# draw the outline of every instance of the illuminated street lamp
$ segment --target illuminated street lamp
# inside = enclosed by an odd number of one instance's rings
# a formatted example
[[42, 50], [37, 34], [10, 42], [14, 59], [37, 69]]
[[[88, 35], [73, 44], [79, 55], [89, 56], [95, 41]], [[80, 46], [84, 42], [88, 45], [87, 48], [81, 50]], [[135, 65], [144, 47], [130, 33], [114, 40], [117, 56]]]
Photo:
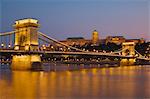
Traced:
[[63, 51], [63, 48], [60, 48], [61, 51]]
[[70, 50], [70, 48], [67, 49]]
[[44, 50], [46, 50], [46, 47], [43, 47]]
[[46, 45], [43, 44], [42, 47], [44, 51], [46, 49]]
[[8, 47], [11, 48], [11, 45], [9, 43]]
[[45, 47], [44, 43], [42, 46], [43, 47]]
[[4, 46], [3, 42], [1, 45], [2, 49]]
[[55, 47], [51, 46], [51, 50], [52, 49]]

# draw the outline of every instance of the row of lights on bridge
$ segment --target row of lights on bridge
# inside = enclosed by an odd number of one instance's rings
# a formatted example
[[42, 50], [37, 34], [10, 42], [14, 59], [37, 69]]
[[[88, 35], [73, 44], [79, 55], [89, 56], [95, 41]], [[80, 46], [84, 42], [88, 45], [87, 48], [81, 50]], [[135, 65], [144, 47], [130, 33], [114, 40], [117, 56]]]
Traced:
[[[1, 48], [3, 48], [7, 46], [3, 43], [1, 43]], [[8, 48], [11, 48], [11, 44], [10, 45], [9, 43]]]
[[[60, 51], [71, 50], [70, 48], [66, 48], [68, 49], [60, 47], [59, 49]], [[94, 49], [93, 48], [92, 52], [101, 52], [106, 53], [106, 51], [105, 50], [101, 51]], [[43, 44], [41, 47], [43, 50], [47, 50], [47, 46]], [[88, 52], [90, 51], [84, 48], [81, 50]], [[49, 46], [52, 50], [55, 49], [54, 46]], [[109, 52], [112, 53], [112, 51]]]
[[150, 45], [149, 43], [147, 50], [146, 48], [145, 54], [146, 56], [150, 57]]
[[[101, 52], [106, 53], [106, 51], [105, 50], [101, 51], [99, 51], [95, 49], [93, 49], [92, 52]], [[70, 50], [70, 48], [68, 48], [66, 49], [61, 47], [61, 48], [58, 49], [61, 51]], [[47, 46], [43, 44], [42, 47], [43, 50], [47, 50]], [[89, 50], [86, 50], [85, 48], [81, 50], [89, 52]], [[48, 46], [52, 49], [54, 49], [54, 46]], [[120, 55], [121, 55], [121, 53], [117, 53]], [[138, 56], [138, 54], [134, 55], [137, 56]], [[149, 46], [148, 51], [150, 48]], [[109, 52], [112, 53], [112, 52], [113, 51]], [[147, 56], [146, 54], [145, 57]]]

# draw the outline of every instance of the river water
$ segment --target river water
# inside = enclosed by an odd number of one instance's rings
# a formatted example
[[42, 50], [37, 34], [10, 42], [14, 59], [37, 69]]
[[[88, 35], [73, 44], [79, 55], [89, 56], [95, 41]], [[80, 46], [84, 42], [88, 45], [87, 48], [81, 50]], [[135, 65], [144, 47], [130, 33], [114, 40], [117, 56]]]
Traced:
[[[0, 99], [150, 99], [150, 65], [138, 66], [124, 66], [120, 67], [102, 68], [83, 69], [79, 70], [63, 70], [65, 69], [60, 70], [50, 71], [49, 66], [47, 66], [45, 71], [12, 71], [3, 66], [0, 65], [1, 66], [0, 73]], [[54, 64], [58, 68], [63, 68], [69, 66], [67, 65], [62, 66]]]

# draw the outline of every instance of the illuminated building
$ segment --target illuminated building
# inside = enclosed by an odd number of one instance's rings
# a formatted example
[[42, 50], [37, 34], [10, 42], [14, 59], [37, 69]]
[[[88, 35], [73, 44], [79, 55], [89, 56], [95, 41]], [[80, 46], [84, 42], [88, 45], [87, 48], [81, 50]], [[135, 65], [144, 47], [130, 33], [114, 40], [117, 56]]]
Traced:
[[30, 18], [28, 19], [24, 19], [15, 21], [14, 27], [16, 32], [17, 32], [15, 36], [15, 50], [37, 50], [38, 48], [38, 36], [37, 31], [39, 26], [38, 21], [39, 20], [34, 19], [30, 19]]
[[126, 39], [125, 37], [121, 36], [108, 36], [104, 39], [99, 39], [99, 34], [95, 29], [92, 33], [92, 39], [85, 39], [82, 37], [72, 37], [68, 38], [65, 40], [59, 41], [68, 45], [72, 45], [70, 46], [75, 45], [80, 45], [81, 46], [87, 44], [92, 44], [92, 46], [96, 46], [100, 44], [114, 43], [118, 45], [120, 45], [125, 42], [134, 42], [135, 44], [139, 43], [143, 43], [146, 41], [142, 38], [143, 39]]
[[92, 42], [93, 44], [97, 44], [99, 41], [99, 35], [97, 31], [95, 29], [92, 34]]
[[82, 37], [70, 37], [65, 40], [59, 41], [68, 45], [72, 45], [70, 46], [75, 45], [80, 45], [81, 46], [87, 44], [94, 44], [95, 45], [101, 43], [99, 42], [104, 42], [104, 40], [99, 40], [99, 36], [97, 31], [95, 29], [92, 33], [92, 39], [91, 40], [87, 39], [85, 39]]
[[68, 45], [72, 45], [70, 46], [75, 45], [80, 45], [81, 46], [87, 43], [91, 42], [91, 40], [87, 40], [82, 37], [69, 37], [71, 38], [66, 38], [68, 39], [64, 40], [60, 42], [64, 43]]
[[126, 42], [134, 42], [135, 44], [140, 43], [144, 43], [145, 41], [143, 38], [139, 39], [127, 39], [122, 36], [110, 36], [106, 37], [106, 43], [105, 41], [106, 45], [109, 41], [109, 43], [114, 43], [118, 45], [123, 43]]
[[131, 41], [135, 43], [135, 44], [140, 43], [140, 44], [145, 42], [146, 41], [142, 38], [140, 39], [126, 39], [126, 41]]
[[118, 45], [124, 42], [125, 42], [125, 38], [122, 36], [109, 36], [107, 37], [106, 38], [106, 45], [109, 41], [109, 43], [114, 43]]

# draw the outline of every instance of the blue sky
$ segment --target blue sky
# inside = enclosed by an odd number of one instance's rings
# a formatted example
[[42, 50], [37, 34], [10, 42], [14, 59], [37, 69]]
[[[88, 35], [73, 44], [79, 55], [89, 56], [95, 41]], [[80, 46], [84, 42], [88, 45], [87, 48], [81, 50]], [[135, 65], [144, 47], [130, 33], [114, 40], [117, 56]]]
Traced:
[[68, 37], [77, 37], [81, 36], [86, 38], [89, 39], [91, 38], [91, 33], [95, 27], [99, 33], [99, 37], [101, 38], [105, 38], [106, 36], [113, 35], [125, 36], [127, 38], [142, 38], [150, 39], [149, 35], [149, 11], [148, 0], [2, 0], [2, 23], [2, 27], [1, 32], [9, 31], [13, 30], [12, 25], [13, 24], [15, 20], [29, 17], [38, 19], [40, 24], [41, 24], [40, 30], [50, 36], [60, 40], [64, 39]]
[[2, 2], [0, 0], [0, 31], [1, 33], [1, 29], [2, 25], [1, 27], [2, 23], [2, 12], [1, 14], [2, 10], [2, 5], [1, 7]]

